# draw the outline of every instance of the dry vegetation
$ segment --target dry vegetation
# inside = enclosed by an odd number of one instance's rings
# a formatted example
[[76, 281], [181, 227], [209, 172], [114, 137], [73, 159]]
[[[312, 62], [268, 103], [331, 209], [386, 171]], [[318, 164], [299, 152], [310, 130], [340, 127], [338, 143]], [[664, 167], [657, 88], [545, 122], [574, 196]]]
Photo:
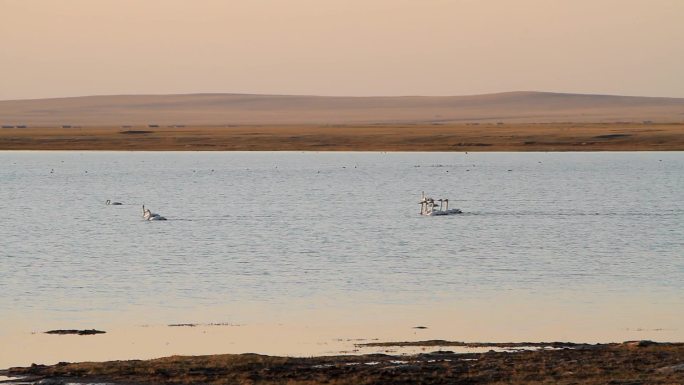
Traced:
[[0, 101], [0, 150], [191, 150], [392, 151], [551, 151], [684, 150], [684, 98], [660, 98], [527, 92], [510, 92], [497, 94], [444, 97], [343, 97], [219, 94], [165, 95], [128, 95], [6, 101]]
[[593, 124], [508, 124], [475, 124], [362, 125], [320, 126], [225, 126], [147, 127], [10, 128], [0, 129], [0, 150], [154, 150], [291, 151], [582, 151], [624, 151], [647, 150], [684, 151], [684, 124], [597, 123]]
[[114, 382], [122, 384], [283, 384], [295, 385], [334, 384], [565, 384], [684, 384], [684, 344], [660, 344], [639, 342], [635, 343], [596, 345], [581, 345], [553, 350], [459, 354], [439, 352], [408, 357], [376, 355], [305, 358], [272, 357], [253, 354], [183, 357], [177, 356], [147, 361], [118, 361], [99, 363], [63, 363], [53, 366], [36, 365], [26, 368], [11, 368], [8, 374], [32, 376], [34, 380], [46, 378], [71, 382]]

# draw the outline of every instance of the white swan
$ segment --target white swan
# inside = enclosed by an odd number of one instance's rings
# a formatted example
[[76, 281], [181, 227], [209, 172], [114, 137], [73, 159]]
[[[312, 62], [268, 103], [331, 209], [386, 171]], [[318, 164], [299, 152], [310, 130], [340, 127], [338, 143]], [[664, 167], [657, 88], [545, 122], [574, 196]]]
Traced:
[[152, 213], [149, 209], [146, 209], [144, 205], [142, 205], [143, 215], [143, 219], [148, 221], [155, 220], [167, 220], [166, 218], [156, 213]]
[[123, 205], [123, 203], [119, 202], [112, 202], [112, 201], [108, 199], [106, 202], [106, 205]]

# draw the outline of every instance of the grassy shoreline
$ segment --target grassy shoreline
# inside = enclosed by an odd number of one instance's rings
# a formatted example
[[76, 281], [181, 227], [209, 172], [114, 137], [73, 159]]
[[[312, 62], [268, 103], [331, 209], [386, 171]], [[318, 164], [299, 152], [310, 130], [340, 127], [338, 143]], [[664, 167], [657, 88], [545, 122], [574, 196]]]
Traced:
[[[38, 365], [21, 368], [11, 368], [4, 375], [21, 376], [32, 381], [49, 379], [51, 384], [69, 383], [103, 382], [121, 384], [157, 384], [161, 383], [184, 384], [303, 384], [500, 384], [677, 384], [684, 383], [684, 343], [658, 343], [647, 341], [613, 344], [575, 344], [559, 343], [543, 344], [551, 348], [534, 350], [457, 354], [447, 351], [441, 351], [410, 356], [372, 355], [298, 358], [243, 354], [199, 356], [175, 356], [143, 361], [138, 360], [101, 362], [65, 363], [50, 366]], [[507, 346], [517, 344], [485, 344]], [[431, 341], [425, 341], [425, 346], [430, 346]]]
[[50, 127], [8, 128], [0, 129], [0, 150], [116, 150], [139, 151], [431, 151], [466, 152], [489, 151], [684, 151], [684, 123], [656, 124], [621, 123], [557, 123], [515, 124], [464, 124], [340, 125], [328, 126], [302, 125], [150, 127], [76, 127], [70, 128]]

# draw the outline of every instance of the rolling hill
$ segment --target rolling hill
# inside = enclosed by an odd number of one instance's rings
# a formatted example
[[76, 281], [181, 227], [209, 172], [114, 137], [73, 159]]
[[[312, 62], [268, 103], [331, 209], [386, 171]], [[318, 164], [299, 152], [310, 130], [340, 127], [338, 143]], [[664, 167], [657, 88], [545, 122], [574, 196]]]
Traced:
[[684, 122], [684, 98], [668, 98], [529, 92], [510, 92], [506, 93], [464, 96], [346, 97], [267, 95], [227, 94], [138, 95], [92, 96], [64, 98], [0, 101], [0, 125], [52, 126], [71, 125], [96, 126], [145, 125], [210, 125], [311, 124], [420, 124], [486, 122], [527, 123], [572, 122]]

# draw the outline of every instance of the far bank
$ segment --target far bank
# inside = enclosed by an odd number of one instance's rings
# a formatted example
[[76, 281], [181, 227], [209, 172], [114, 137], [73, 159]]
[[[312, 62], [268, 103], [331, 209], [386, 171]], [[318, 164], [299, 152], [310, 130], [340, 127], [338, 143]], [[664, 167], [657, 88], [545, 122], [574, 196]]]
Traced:
[[338, 125], [280, 125], [166, 126], [155, 125], [141, 126], [121, 126], [7, 127], [0, 129], [0, 150], [94, 150], [153, 151], [412, 151], [441, 152], [515, 151], [684, 151], [684, 123], [540, 123], [534, 124], [468, 123], [464, 124]]

